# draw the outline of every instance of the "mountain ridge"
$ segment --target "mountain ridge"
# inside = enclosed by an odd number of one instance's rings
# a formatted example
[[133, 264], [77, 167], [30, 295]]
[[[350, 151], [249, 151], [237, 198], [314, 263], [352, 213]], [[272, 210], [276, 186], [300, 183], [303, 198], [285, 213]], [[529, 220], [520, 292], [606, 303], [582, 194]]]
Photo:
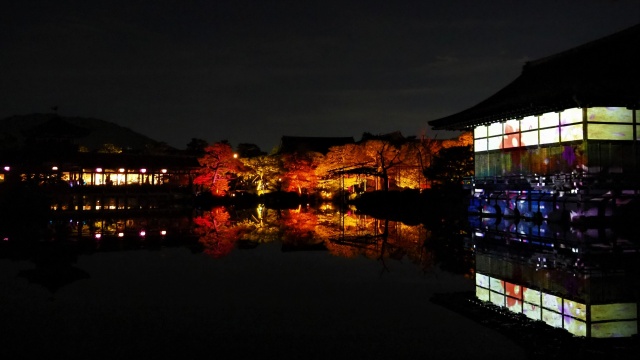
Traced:
[[80, 146], [85, 147], [90, 151], [96, 151], [102, 148], [106, 144], [112, 144], [127, 151], [142, 151], [149, 147], [155, 147], [162, 146], [172, 149], [168, 144], [153, 139], [143, 134], [134, 131], [128, 128], [109, 121], [99, 119], [74, 116], [62, 116], [55, 113], [34, 113], [23, 115], [13, 115], [0, 119], [0, 139], [4, 140], [5, 146], [20, 147], [24, 145], [26, 137], [24, 133], [54, 119], [58, 118], [76, 126], [87, 129], [89, 134], [76, 138], [75, 142]]

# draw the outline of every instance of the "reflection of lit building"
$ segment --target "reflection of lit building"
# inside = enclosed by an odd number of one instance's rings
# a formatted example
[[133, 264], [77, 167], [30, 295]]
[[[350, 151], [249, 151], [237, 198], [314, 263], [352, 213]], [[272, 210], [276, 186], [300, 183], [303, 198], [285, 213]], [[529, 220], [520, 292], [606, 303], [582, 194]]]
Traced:
[[[484, 201], [490, 193], [508, 190], [531, 193], [536, 190], [548, 194], [554, 194], [553, 205], [558, 212], [586, 216], [589, 211], [600, 217], [616, 198], [607, 192], [617, 190], [620, 196], [637, 195], [640, 154], [637, 143], [640, 138], [638, 111], [640, 107], [640, 88], [638, 84], [640, 56], [631, 45], [640, 42], [640, 25], [558, 54], [527, 63], [517, 79], [489, 98], [473, 107], [455, 114], [428, 122], [435, 129], [461, 130], [474, 131], [475, 178], [468, 183]], [[565, 208], [565, 199], [575, 199], [580, 194], [598, 196], [606, 194], [605, 203], [591, 204], [577, 208]], [[494, 202], [487, 201], [474, 208], [483, 212], [514, 212], [514, 207], [502, 207]], [[525, 199], [528, 210], [545, 218], [554, 215], [538, 209], [537, 204]]]
[[574, 229], [565, 229], [544, 223], [539, 225], [528, 222], [516, 222], [505, 220], [484, 219], [471, 234], [475, 252], [476, 280], [476, 295], [478, 299], [489, 302], [534, 320], [541, 320], [551, 326], [565, 329], [573, 335], [597, 338], [635, 336], [638, 332], [638, 273], [636, 269], [640, 254], [640, 247], [605, 230], [580, 232]]

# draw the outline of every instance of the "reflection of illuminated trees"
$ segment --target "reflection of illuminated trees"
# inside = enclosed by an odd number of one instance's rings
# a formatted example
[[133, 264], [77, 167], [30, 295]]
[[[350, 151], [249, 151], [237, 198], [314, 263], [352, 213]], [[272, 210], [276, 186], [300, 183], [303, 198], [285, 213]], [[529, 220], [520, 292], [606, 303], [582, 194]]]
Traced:
[[265, 243], [275, 241], [280, 239], [280, 229], [278, 215], [276, 210], [266, 208], [262, 205], [258, 205], [257, 209], [251, 209], [248, 213], [244, 213], [240, 215], [236, 223], [236, 227], [238, 227], [239, 239], [240, 240], [248, 241], [254, 243]]
[[[285, 245], [301, 247], [323, 243], [331, 255], [348, 258], [364, 257], [381, 262], [382, 271], [390, 271], [390, 260], [408, 261], [419, 266], [425, 272], [429, 271], [438, 263], [444, 268], [464, 267], [469, 264], [453, 258], [460, 256], [460, 249], [445, 232], [434, 235], [422, 225], [409, 225], [395, 221], [377, 219], [370, 216], [339, 212], [329, 207], [323, 209], [300, 207], [296, 209], [276, 210], [259, 206], [254, 209], [246, 209], [236, 212], [232, 220], [225, 207], [214, 208], [195, 218], [196, 230], [206, 253], [216, 258], [224, 256], [233, 250], [237, 241], [246, 241], [254, 243], [265, 243], [279, 240]], [[425, 247], [425, 240], [429, 245]]]
[[287, 210], [283, 211], [281, 220], [283, 229], [282, 240], [283, 243], [295, 245], [307, 245], [321, 242], [316, 237], [315, 230], [317, 223], [317, 215], [312, 211], [307, 211], [299, 205], [298, 209]]
[[206, 211], [200, 216], [194, 217], [195, 231], [199, 238], [199, 242], [203, 245], [205, 253], [216, 258], [222, 257], [230, 253], [233, 249], [238, 237], [239, 228], [231, 224], [229, 220], [229, 214], [224, 207], [217, 207], [210, 211]]

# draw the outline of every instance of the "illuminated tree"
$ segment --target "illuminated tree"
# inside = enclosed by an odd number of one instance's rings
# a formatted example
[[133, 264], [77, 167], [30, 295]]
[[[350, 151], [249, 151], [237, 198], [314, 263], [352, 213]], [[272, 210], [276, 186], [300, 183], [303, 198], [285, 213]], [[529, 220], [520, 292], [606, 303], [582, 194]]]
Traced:
[[199, 185], [208, 190], [213, 194], [220, 196], [224, 195], [229, 188], [229, 181], [232, 175], [243, 171], [243, 166], [241, 161], [237, 159], [229, 143], [225, 141], [221, 141], [208, 146], [204, 150], [204, 155], [198, 159], [201, 166], [197, 176], [194, 180], [194, 184]]
[[279, 157], [271, 155], [261, 155], [263, 156], [250, 157], [246, 158], [241, 156], [240, 160], [244, 165], [244, 171], [238, 174], [246, 179], [248, 183], [253, 184], [258, 194], [271, 190], [275, 190], [277, 186], [278, 180], [281, 176], [283, 172], [282, 164]]
[[364, 155], [363, 146], [349, 143], [344, 145], [335, 146], [331, 147], [323, 159], [318, 165], [316, 169], [316, 173], [319, 179], [319, 184], [322, 189], [330, 193], [335, 193], [343, 187], [348, 188], [362, 183], [362, 179], [358, 174], [348, 175], [340, 174], [346, 170], [366, 165]]
[[363, 159], [365, 163], [372, 164], [377, 170], [377, 175], [381, 180], [382, 190], [387, 191], [389, 188], [389, 170], [402, 164], [407, 154], [403, 154], [400, 147], [395, 143], [387, 139], [374, 139], [376, 138], [367, 140], [363, 143], [364, 149], [364, 154]]
[[283, 177], [283, 186], [286, 191], [294, 191], [300, 194], [307, 192], [311, 192], [316, 190], [318, 183], [318, 177], [315, 171], [318, 166], [324, 158], [322, 154], [315, 152], [310, 152], [300, 153], [296, 152], [291, 154], [285, 154], [281, 155], [284, 172]]

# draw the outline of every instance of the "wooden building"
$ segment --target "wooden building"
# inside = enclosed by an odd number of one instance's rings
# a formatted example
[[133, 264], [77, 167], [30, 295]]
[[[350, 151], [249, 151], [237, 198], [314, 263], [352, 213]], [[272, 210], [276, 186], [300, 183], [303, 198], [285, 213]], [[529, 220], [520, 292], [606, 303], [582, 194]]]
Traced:
[[639, 117], [640, 101], [640, 52], [635, 48], [640, 42], [640, 24], [622, 31], [554, 55], [526, 63], [519, 77], [489, 98], [470, 108], [449, 116], [429, 121], [429, 125], [436, 129], [473, 131], [474, 137], [475, 177], [466, 184], [476, 193], [476, 208], [483, 212], [494, 212], [500, 215], [521, 215], [549, 217], [569, 215], [573, 218], [591, 215], [601, 216], [614, 212], [616, 206], [625, 202], [628, 196], [635, 197], [640, 189], [640, 121]]

